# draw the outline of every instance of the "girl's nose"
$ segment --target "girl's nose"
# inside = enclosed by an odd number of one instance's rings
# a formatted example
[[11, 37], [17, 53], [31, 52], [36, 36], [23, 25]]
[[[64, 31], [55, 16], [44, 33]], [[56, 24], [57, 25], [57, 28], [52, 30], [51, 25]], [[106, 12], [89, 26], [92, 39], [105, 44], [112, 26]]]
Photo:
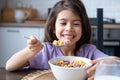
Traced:
[[72, 29], [72, 24], [67, 24], [65, 28], [66, 31], [71, 31]]

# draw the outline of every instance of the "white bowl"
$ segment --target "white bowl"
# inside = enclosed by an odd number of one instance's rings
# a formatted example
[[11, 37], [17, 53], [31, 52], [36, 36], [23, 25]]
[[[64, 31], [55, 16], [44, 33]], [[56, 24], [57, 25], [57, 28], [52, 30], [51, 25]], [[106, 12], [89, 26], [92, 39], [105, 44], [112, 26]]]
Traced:
[[82, 68], [68, 68], [62, 67], [55, 65], [56, 61], [65, 60], [70, 61], [79, 60], [83, 60], [87, 65], [88, 63], [88, 67], [89, 66], [93, 65], [89, 62], [92, 60], [82, 57], [68, 56], [64, 56], [62, 57], [58, 57], [50, 59], [48, 62], [53, 73], [53, 74], [57, 80], [85, 80], [87, 76], [86, 69], [89, 67], [84, 68], [80, 67]]

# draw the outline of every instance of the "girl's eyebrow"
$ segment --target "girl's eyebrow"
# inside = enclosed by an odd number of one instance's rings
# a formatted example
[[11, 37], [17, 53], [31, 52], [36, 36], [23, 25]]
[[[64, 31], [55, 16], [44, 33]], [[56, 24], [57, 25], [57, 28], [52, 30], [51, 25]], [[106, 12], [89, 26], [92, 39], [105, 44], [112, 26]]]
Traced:
[[72, 21], [80, 21], [81, 23], [81, 20], [79, 19], [75, 20]]
[[[66, 21], [66, 19], [59, 19], [59, 21]], [[81, 19], [77, 19], [75, 20], [72, 21], [80, 21], [81, 23]]]
[[59, 21], [63, 21], [64, 20], [65, 21], [67, 19], [62, 19], [64, 18], [60, 19], [59, 20]]

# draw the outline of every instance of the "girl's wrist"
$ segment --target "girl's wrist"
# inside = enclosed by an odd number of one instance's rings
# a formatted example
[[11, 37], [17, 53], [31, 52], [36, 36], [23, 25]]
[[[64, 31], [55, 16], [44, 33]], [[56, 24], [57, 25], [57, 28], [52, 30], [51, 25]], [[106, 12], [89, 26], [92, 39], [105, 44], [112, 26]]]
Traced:
[[26, 49], [28, 54], [26, 55], [30, 55], [28, 56], [32, 57], [36, 55], [36, 53], [28, 47]]

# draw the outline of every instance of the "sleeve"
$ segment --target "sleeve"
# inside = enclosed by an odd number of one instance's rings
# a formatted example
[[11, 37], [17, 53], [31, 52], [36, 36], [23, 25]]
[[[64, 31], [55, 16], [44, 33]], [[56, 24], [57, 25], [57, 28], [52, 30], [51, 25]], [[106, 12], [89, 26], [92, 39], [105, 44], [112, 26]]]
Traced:
[[39, 69], [49, 69], [50, 68], [48, 62], [50, 58], [51, 58], [53, 54], [54, 46], [53, 46], [49, 44], [50, 45], [46, 44], [43, 44], [44, 47], [43, 48], [39, 53], [29, 60], [29, 66], [30, 68]]
[[97, 48], [97, 47], [93, 45], [92, 50], [93, 48], [92, 52], [93, 50], [92, 54], [93, 52], [92, 56], [92, 60], [95, 59], [102, 57], [108, 57], [108, 55], [98, 49]]
[[86, 45], [82, 46], [82, 52], [81, 50], [82, 57], [84, 57], [88, 58], [92, 60], [102, 57], [107, 57], [109, 55], [107, 55], [98, 49], [97, 48], [95, 45], [89, 44], [84, 44]]

